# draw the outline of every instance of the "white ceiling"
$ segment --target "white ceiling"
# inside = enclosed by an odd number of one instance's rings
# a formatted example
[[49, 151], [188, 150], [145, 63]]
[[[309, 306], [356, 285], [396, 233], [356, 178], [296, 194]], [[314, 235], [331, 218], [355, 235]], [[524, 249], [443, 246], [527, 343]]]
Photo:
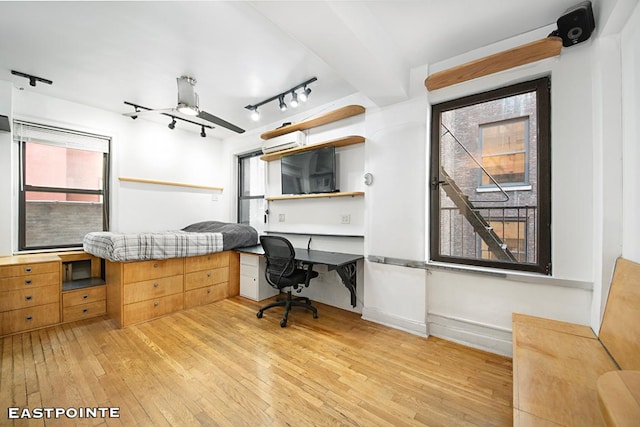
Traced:
[[[260, 125], [251, 120], [245, 106], [259, 102], [315, 76], [319, 80], [311, 85], [313, 92], [308, 103], [289, 113], [321, 105], [360, 91], [380, 106], [408, 98], [409, 73], [412, 68], [440, 61], [495, 42], [554, 23], [563, 12], [580, 0], [458, 0], [380, 1], [331, 1], [69, 2], [0, 2], [0, 80], [11, 81], [18, 87], [119, 113], [132, 111], [122, 103], [128, 101], [154, 108], [170, 108], [176, 105], [176, 77], [186, 75], [196, 77], [201, 109], [249, 130]], [[273, 102], [262, 109], [262, 123], [286, 121], [286, 117]], [[33, 89], [24, 78], [11, 75], [12, 69], [52, 80], [54, 85], [39, 84]], [[213, 135], [224, 138], [234, 134], [226, 129], [216, 129]]]

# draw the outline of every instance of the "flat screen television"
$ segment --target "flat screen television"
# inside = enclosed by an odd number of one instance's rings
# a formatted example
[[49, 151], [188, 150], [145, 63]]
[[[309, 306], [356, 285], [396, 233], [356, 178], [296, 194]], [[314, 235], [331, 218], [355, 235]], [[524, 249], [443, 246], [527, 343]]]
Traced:
[[311, 150], [294, 154], [286, 155], [281, 158], [281, 172], [282, 194], [308, 194], [336, 192], [336, 176], [335, 147], [330, 146]]

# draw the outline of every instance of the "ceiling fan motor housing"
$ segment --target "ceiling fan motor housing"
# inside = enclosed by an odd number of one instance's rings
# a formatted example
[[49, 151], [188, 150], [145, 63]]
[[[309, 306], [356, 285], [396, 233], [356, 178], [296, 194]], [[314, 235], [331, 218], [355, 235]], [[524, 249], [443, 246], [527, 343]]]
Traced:
[[178, 78], [177, 77], [178, 95], [178, 109], [185, 108], [194, 110], [197, 115], [198, 107], [198, 96], [194, 88], [196, 81], [195, 79], [187, 76], [183, 76]]

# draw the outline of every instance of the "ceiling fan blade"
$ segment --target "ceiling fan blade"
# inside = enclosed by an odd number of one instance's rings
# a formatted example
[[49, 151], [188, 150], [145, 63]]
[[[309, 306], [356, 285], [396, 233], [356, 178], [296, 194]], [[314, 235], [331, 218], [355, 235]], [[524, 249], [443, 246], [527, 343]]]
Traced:
[[217, 125], [228, 129], [237, 133], [244, 133], [245, 130], [222, 119], [218, 117], [204, 111], [200, 111], [197, 117], [202, 118], [200, 119], [206, 120]]

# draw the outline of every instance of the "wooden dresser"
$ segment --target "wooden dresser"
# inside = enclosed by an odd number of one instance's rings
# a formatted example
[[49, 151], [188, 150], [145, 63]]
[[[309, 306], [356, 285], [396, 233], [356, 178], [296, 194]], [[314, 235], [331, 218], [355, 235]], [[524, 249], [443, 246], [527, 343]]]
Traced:
[[239, 255], [234, 250], [217, 253], [192, 257], [150, 261], [124, 262], [106, 262], [107, 302], [107, 311], [109, 316], [115, 319], [120, 328], [149, 320], [187, 308], [210, 303], [239, 293]]
[[6, 335], [59, 323], [60, 319], [60, 269], [61, 264], [59, 256], [47, 254], [43, 255], [23, 255], [0, 258], [0, 336]]

